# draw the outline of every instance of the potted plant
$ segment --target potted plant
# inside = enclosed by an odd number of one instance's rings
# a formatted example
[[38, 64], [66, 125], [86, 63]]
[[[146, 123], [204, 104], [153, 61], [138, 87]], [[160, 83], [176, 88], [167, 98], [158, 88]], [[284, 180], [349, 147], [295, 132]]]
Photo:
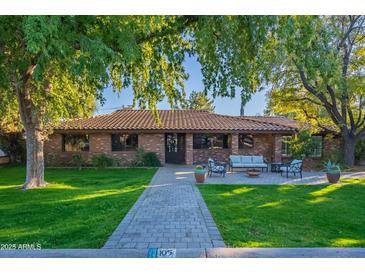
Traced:
[[206, 174], [206, 171], [203, 166], [199, 165], [198, 164], [195, 168], [194, 175], [195, 175], [196, 183], [204, 183]]
[[341, 173], [340, 166], [337, 164], [333, 163], [330, 161], [324, 164], [324, 165], [326, 169], [326, 175], [329, 182], [329, 183], [334, 184], [338, 182], [340, 178]]

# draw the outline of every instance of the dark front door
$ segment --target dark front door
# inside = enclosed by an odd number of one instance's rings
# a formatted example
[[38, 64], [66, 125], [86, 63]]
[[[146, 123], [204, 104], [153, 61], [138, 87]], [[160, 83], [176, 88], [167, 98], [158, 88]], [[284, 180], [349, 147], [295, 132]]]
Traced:
[[165, 157], [166, 163], [183, 164], [185, 163], [185, 134], [177, 133], [166, 133], [165, 136]]

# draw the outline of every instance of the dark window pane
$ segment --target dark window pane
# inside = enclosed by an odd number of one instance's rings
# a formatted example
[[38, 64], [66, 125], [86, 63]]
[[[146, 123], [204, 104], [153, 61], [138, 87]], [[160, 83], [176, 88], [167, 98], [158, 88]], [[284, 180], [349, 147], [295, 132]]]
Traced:
[[193, 148], [196, 149], [218, 148], [230, 148], [231, 144], [231, 142], [230, 135], [226, 134], [194, 134], [193, 137]]
[[136, 134], [113, 134], [111, 135], [112, 141], [112, 151], [123, 151], [136, 150], [138, 146], [138, 135]]
[[68, 135], [63, 135], [63, 151], [68, 152], [88, 151], [89, 151], [89, 137], [88, 135], [78, 134], [66, 134]]
[[253, 148], [254, 144], [254, 140], [252, 135], [248, 134], [239, 134], [239, 148]]
[[223, 148], [231, 148], [231, 135], [227, 134], [224, 134], [223, 137]]

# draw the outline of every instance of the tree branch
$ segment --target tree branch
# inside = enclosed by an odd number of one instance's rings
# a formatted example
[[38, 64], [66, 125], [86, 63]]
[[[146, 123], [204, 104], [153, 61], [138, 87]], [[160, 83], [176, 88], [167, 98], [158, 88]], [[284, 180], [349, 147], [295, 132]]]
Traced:
[[315, 120], [317, 123], [318, 127], [319, 127], [324, 130], [328, 130], [328, 128], [327, 128], [318, 121], [318, 117], [316, 116], [310, 115], [307, 111], [306, 109], [302, 108], [301, 108], [303, 112], [307, 118], [308, 119]]
[[337, 109], [329, 102], [328, 101], [324, 94], [318, 91], [308, 83], [304, 71], [300, 68], [299, 71], [300, 77], [304, 86], [309, 92], [320, 100], [330, 115], [331, 119], [342, 128], [344, 128], [344, 130], [348, 131], [346, 124]]
[[306, 97], [302, 97], [304, 98], [287, 99], [281, 99], [282, 102], [291, 102], [304, 101], [308, 101], [318, 106], [323, 107], [323, 105], [310, 98]]
[[358, 140], [365, 136], [365, 127], [363, 128], [361, 129], [363, 130], [359, 130], [361, 131], [356, 134], [356, 139]]

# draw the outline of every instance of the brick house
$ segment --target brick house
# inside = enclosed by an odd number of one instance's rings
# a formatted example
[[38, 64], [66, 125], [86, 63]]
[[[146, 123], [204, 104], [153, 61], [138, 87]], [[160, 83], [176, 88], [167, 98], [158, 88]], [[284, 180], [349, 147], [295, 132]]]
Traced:
[[[70, 120], [55, 128], [53, 133], [45, 143], [45, 157], [48, 162], [55, 161], [62, 163], [70, 162], [73, 154], [80, 153], [86, 161], [96, 154], [106, 154], [127, 161], [134, 159], [137, 148], [141, 147], [145, 150], [157, 153], [162, 164], [169, 163], [190, 165], [205, 162], [210, 157], [220, 161], [228, 161], [228, 157], [233, 154], [242, 155], [262, 155], [270, 162], [278, 162], [290, 158], [286, 144], [281, 141], [299, 131], [297, 123], [284, 117], [258, 116], [230, 116], [194, 110], [159, 110], [160, 122], [158, 124], [151, 112], [147, 110], [137, 110], [125, 109], [110, 114], [100, 115], [90, 118]], [[318, 144], [313, 152], [312, 159], [307, 159], [314, 163], [320, 159], [328, 146], [332, 146], [333, 141], [327, 142], [323, 135], [316, 136]]]

